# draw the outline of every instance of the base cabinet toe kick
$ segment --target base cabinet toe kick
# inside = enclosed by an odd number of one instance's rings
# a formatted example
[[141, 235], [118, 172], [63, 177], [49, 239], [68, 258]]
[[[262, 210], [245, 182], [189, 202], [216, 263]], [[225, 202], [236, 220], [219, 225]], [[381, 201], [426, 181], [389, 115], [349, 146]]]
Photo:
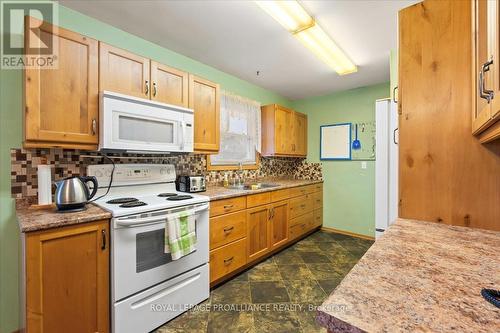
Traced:
[[307, 185], [273, 191], [217, 200], [210, 202], [210, 286], [215, 286], [248, 267], [263, 260], [272, 254], [290, 244], [297, 241], [314, 230], [322, 226], [323, 218], [323, 183], [318, 183]]

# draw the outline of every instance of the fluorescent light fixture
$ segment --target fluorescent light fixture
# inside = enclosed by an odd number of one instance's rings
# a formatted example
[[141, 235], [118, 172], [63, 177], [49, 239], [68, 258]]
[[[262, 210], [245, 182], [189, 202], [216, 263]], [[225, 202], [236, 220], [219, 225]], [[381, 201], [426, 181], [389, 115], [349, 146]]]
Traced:
[[297, 1], [274, 1], [268, 0], [266, 1], [255, 1], [257, 5], [265, 11], [277, 21], [290, 32], [294, 32], [307, 27], [314, 25], [314, 20], [303, 8]]
[[312, 27], [298, 32], [293, 35], [320, 59], [336, 71], [339, 75], [343, 75], [353, 73], [357, 71], [357, 67], [326, 33], [324, 31], [320, 26], [316, 24]]
[[357, 72], [357, 67], [340, 48], [302, 7], [297, 1], [293, 0], [288, 1], [278, 0], [269, 0], [265, 1], [255, 1], [258, 5], [291, 33], [320, 59], [333, 69], [340, 75]]

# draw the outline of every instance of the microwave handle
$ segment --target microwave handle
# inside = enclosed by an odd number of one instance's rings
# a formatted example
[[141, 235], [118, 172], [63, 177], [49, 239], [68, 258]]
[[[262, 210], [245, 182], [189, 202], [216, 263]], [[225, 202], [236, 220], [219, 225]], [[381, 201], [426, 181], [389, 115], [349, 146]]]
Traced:
[[186, 123], [185, 121], [181, 121], [180, 123], [181, 127], [181, 135], [180, 150], [184, 150], [185, 145], [186, 131]]
[[[163, 215], [150, 218], [143, 218], [128, 220], [122, 220], [118, 219], [115, 223], [121, 226], [127, 226], [127, 227], [144, 224], [160, 222], [165, 221], [168, 214]], [[205, 204], [201, 206], [194, 210], [194, 214], [195, 214], [208, 209], [210, 205], [206, 204]]]

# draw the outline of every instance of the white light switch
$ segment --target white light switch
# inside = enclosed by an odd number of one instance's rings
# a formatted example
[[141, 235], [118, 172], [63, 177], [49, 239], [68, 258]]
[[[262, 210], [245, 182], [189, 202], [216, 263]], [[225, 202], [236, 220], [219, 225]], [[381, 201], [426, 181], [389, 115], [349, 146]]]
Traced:
[[366, 169], [367, 167], [367, 162], [366, 161], [362, 161], [361, 163], [361, 167], [362, 169]]

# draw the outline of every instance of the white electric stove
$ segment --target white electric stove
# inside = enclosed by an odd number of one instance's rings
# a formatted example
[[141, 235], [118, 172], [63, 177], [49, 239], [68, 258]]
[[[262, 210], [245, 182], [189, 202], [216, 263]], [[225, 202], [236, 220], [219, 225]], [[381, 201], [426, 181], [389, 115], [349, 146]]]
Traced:
[[[99, 188], [94, 203], [112, 213], [111, 228], [111, 296], [112, 332], [148, 332], [160, 326], [209, 297], [209, 197], [197, 194], [179, 192], [175, 190], [175, 169], [173, 165], [157, 164], [116, 164], [114, 171], [112, 164], [88, 166], [87, 175], [97, 177]], [[177, 260], [172, 260], [170, 254], [164, 253], [165, 226], [168, 216], [182, 211], [195, 215], [197, 244], [194, 252]], [[113, 177], [109, 191], [108, 186]]]

